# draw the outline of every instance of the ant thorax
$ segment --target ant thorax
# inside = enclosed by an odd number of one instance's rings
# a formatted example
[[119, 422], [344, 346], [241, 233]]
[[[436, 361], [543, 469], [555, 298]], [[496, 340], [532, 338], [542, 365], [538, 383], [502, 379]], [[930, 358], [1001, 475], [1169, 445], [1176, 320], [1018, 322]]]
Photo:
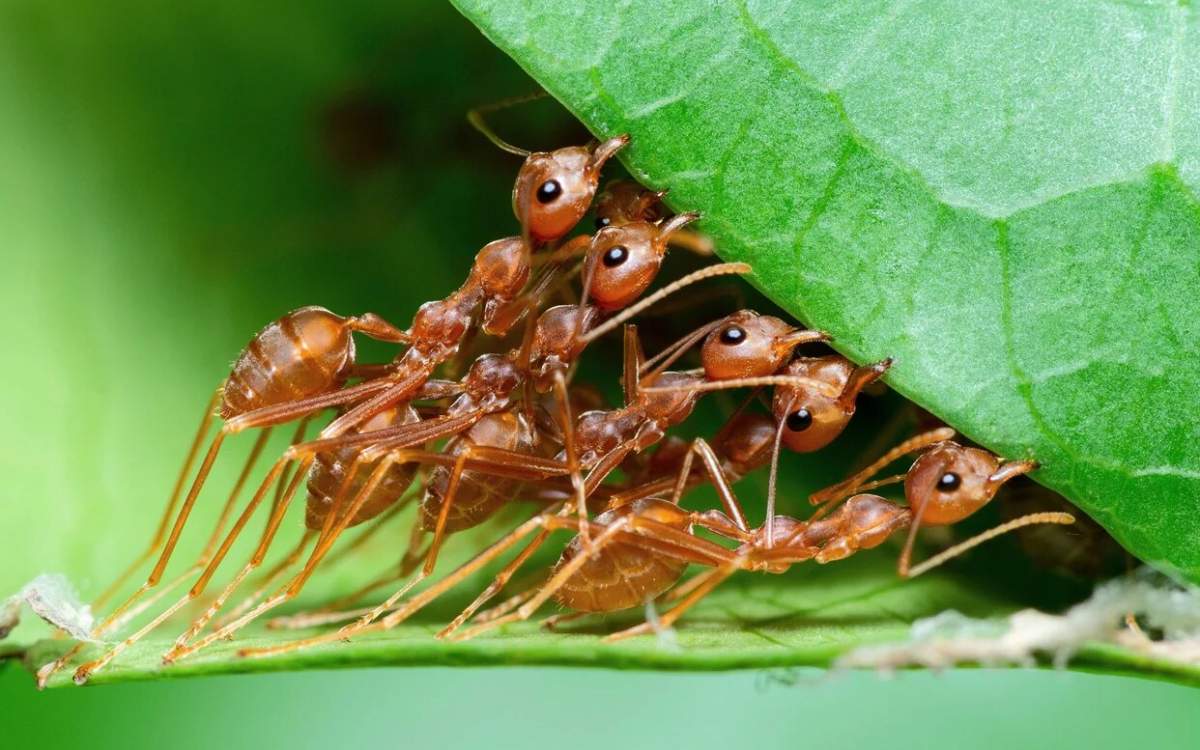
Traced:
[[510, 237], [491, 242], [482, 248], [477, 255], [471, 272], [489, 301], [506, 301], [514, 299], [526, 285], [530, 275], [530, 253], [527, 246], [520, 237]]

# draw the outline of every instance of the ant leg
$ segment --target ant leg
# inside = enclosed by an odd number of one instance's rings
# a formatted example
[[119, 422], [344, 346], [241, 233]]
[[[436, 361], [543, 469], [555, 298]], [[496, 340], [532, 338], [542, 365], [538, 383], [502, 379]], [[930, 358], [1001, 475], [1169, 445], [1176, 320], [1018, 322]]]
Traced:
[[556, 593], [579, 569], [607, 546], [620, 533], [629, 529], [632, 525], [629, 517], [618, 519], [610, 524], [591, 541], [591, 548], [577, 555], [556, 569], [548, 581], [527, 601], [514, 611], [485, 623], [473, 626], [463, 631], [455, 640], [467, 640], [487, 631], [511, 623], [525, 620], [532, 616], [542, 604]]
[[223, 389], [219, 387], [206, 404], [201, 421], [171, 492], [167, 506], [147, 549], [132, 562], [91, 604], [93, 611], [101, 608], [141, 566], [153, 556], [165, 537], [169, 522], [175, 511], [187, 477], [190, 474], [201, 445], [211, 423]]
[[586, 502], [587, 494], [579, 463], [574, 430], [574, 423], [565, 379], [560, 369], [554, 372], [554, 389], [558, 405], [559, 414], [562, 424], [563, 447], [566, 457], [566, 464], [576, 501], [576, 513], [579, 523], [579, 532], [585, 544], [588, 544], [588, 515]]
[[223, 618], [215, 619], [212, 626], [214, 630], [221, 628], [238, 617], [263, 598], [280, 577], [293, 565], [299, 561], [308, 545], [316, 538], [316, 531], [306, 529], [296, 547], [263, 576], [261, 583], [255, 587], [254, 591]]
[[[750, 265], [742, 262], [730, 262], [711, 265], [690, 273], [652, 293], [590, 331], [579, 336], [582, 343], [589, 343], [602, 336], [664, 299], [693, 284], [711, 278], [728, 275], [739, 275], [749, 273], [752, 269]], [[691, 341], [690, 335], [682, 341]], [[674, 346], [683, 346], [677, 342]]]
[[222, 431], [228, 433], [234, 433], [257, 427], [262, 427], [284, 423], [334, 406], [338, 406], [363, 400], [379, 392], [390, 390], [397, 381], [387, 378], [381, 378], [366, 381], [331, 392], [307, 398], [295, 400], [251, 410], [227, 420]]
[[679, 603], [663, 614], [656, 626], [646, 622], [609, 635], [604, 638], [604, 642], [613, 642], [639, 635], [653, 634], [656, 628], [669, 628], [687, 611], [738, 570], [737, 566], [729, 565], [715, 568], [695, 576], [688, 582], [691, 586], [691, 591], [680, 599]]
[[[977, 546], [996, 537], [1014, 530], [1033, 525], [1046, 524], [1070, 525], [1076, 522], [1074, 516], [1068, 513], [1058, 512], [1040, 512], [1026, 515], [1012, 520], [980, 533], [960, 543], [953, 546], [915, 566], [909, 567], [913, 533], [907, 541], [898, 566], [898, 572], [902, 577], [913, 578], [935, 568]], [[916, 529], [918, 522], [914, 521], [912, 528]]]
[[336, 437], [360, 425], [380, 413], [400, 403], [410, 400], [420, 389], [432, 373], [432, 366], [421, 366], [401, 379], [390, 380], [387, 388], [376, 395], [350, 409], [329, 423], [321, 432], [319, 437], [324, 438]]
[[636, 325], [627, 323], [624, 329], [623, 348], [623, 358], [622, 387], [626, 405], [633, 403], [638, 398], [638, 389], [640, 382], [640, 371], [644, 356], [639, 339]]
[[457, 457], [449, 476], [446, 493], [443, 498], [433, 533], [433, 537], [421, 573], [414, 579], [414, 583], [430, 575], [435, 567], [438, 554], [445, 539], [449, 512], [455, 500], [461, 483], [465, 465], [472, 452], [470, 444], [466, 444], [463, 450]]
[[[289, 506], [313, 461], [313, 456], [307, 456], [300, 463], [292, 477], [279, 503], [272, 509], [256, 550], [248, 563], [243, 566], [217, 597], [176, 641], [175, 646], [164, 655], [164, 664], [175, 660], [176, 650], [184, 650], [188, 640], [197, 636], [248, 576], [261, 565]], [[248, 506], [235, 527], [222, 545], [220, 556], [224, 556], [231, 544], [255, 510], [254, 506]], [[205, 571], [192, 589], [192, 594], [197, 597], [206, 586], [221, 561], [216, 558]]]
[[859, 490], [861, 484], [896, 460], [905, 455], [922, 449], [930, 445], [953, 438], [956, 432], [951, 428], [943, 427], [920, 434], [902, 442], [888, 451], [878, 459], [860, 471], [845, 480], [810, 495], [810, 504], [819, 505], [854, 494]]
[[[327, 566], [332, 565], [347, 557], [367, 544], [389, 522], [410, 505], [418, 493], [411, 489], [406, 493], [408, 497], [403, 497], [390, 508], [381, 514], [375, 519], [350, 543], [329, 556], [326, 561]], [[417, 487], [424, 488], [424, 481], [417, 482]]]
[[131, 607], [148, 591], [160, 581], [184, 527], [189, 517], [199, 493], [200, 489], [207, 477], [223, 443], [226, 433], [220, 431], [213, 440], [178, 514], [169, 536], [154, 568], [144, 583], [103, 621], [96, 628], [97, 632], [105, 632]]
[[[246, 649], [239, 652], [242, 657], [260, 657], [279, 654], [348, 638], [358, 633], [390, 629], [406, 619], [430, 602], [472, 575], [518, 543], [532, 532], [552, 525], [560, 520], [560, 508], [536, 516], [515, 529], [438, 582], [411, 598], [400, 607], [392, 611], [377, 623], [365, 616], [358, 621], [335, 632], [272, 647], [256, 649]], [[400, 597], [393, 594], [383, 605], [384, 610], [393, 606]], [[378, 607], [369, 611], [368, 615], [377, 611]]]
[[[272, 619], [266, 623], [267, 629], [305, 629], [321, 625], [353, 620], [373, 611], [374, 607], [368, 607], [351, 610], [346, 609], [381, 587], [407, 578], [417, 566], [427, 550], [418, 552], [420, 540], [424, 537], [418, 521], [414, 526], [413, 539], [400, 564], [394, 567], [392, 571], [377, 578], [351, 593], [337, 599], [315, 610], [297, 613]], [[403, 589], [405, 593], [412, 588], [410, 584]]]
[[[113, 647], [99, 658], [80, 666], [76, 671], [74, 679], [78, 685], [86, 682], [90, 675], [101, 669], [122, 652], [150, 632], [180, 609], [196, 599], [203, 591], [207, 583], [224, 557], [233, 541], [247, 522], [251, 513], [263, 499], [267, 490], [275, 481], [290, 460], [282, 457], [277, 461], [259, 487], [246, 510], [237, 521], [197, 582], [185, 595], [141, 629]], [[189, 495], [191, 503], [194, 503], [194, 495], [207, 472], [203, 464]], [[190, 511], [189, 501], [185, 500], [180, 520], [184, 520], [185, 511]], [[178, 520], [171, 537], [177, 539], [181, 524]], [[214, 447], [219, 448], [220, 440], [226, 433], [219, 433], [214, 442]], [[211, 449], [205, 461], [211, 467], [210, 458], [215, 457], [215, 450]], [[168, 539], [168, 549], [174, 545]], [[160, 567], [166, 564], [160, 559]]]
[[[190, 645], [185, 642], [200, 632], [193, 623], [193, 628], [178, 639], [174, 647], [164, 655], [164, 661], [175, 661], [202, 649], [218, 639], [228, 638], [264, 613], [295, 597], [313, 573], [317, 565], [353, 517], [379, 485], [395, 460], [390, 453], [377, 466], [368, 480], [355, 496], [350, 505], [330, 529], [331, 517], [337, 510], [332, 508], [326, 519], [325, 526], [303, 570], [292, 579], [286, 587], [241, 617]], [[267, 532], [254, 556], [231, 585], [236, 585], [242, 577], [260, 564], [294, 489], [294, 485], [287, 494], [279, 512], [270, 519]], [[311, 455], [304, 460], [306, 470], [313, 460]], [[344, 487], [351, 478], [349, 472], [343, 483]]]
[[[685, 458], [685, 467], [690, 471], [691, 455], [699, 455], [703, 466], [719, 496], [727, 514], [739, 531], [747, 532], [748, 528], [743, 510], [716, 453], [704, 438], [695, 438], [691, 449]], [[687, 479], [687, 474], [681, 472], [672, 501], [677, 504], [683, 488], [683, 480]]]
[[[223, 435], [218, 433], [190, 490], [155, 569], [141, 587], [92, 630], [97, 637], [122, 626], [159, 600], [202, 566], [204, 557], [210, 553], [211, 539], [196, 564], [150, 599], [138, 606], [134, 606], [146, 592], [155, 587], [159, 581], [198, 494], [200, 485], [215, 459]], [[242, 474], [226, 502], [213, 535], [218, 535], [245, 480], [265, 443], [269, 429], [259, 436], [243, 469]], [[39, 689], [44, 688], [50, 679], [84, 649], [86, 643], [80, 642], [57, 659], [39, 668], [36, 676]], [[178, 482], [167, 512], [160, 523], [159, 537], [172, 513], [184, 478], [194, 460], [199, 444], [198, 439], [193, 445]], [[202, 439], [209, 420], [205, 419], [196, 437]], [[162, 539], [158, 538], [147, 551], [151, 555]], [[118, 587], [115, 583], [104, 596], [108, 596]], [[215, 396], [207, 411], [211, 413], [216, 400]], [[128, 577], [130, 571], [122, 572], [122, 578]], [[143, 555], [138, 562], [142, 562], [150, 555]]]
[[683, 561], [711, 565], [730, 564], [734, 558], [734, 553], [721, 546], [658, 522], [633, 516], [626, 516], [613, 521], [594, 539], [591, 550], [585, 550], [557, 568], [538, 592], [514, 612], [476, 625], [464, 631], [456, 640], [466, 640], [486, 631], [509, 623], [528, 619], [589, 560], [611, 542], [637, 545]]
[[568, 612], [557, 614], [549, 617], [542, 621], [541, 626], [544, 630], [553, 631], [562, 624], [584, 618], [592, 614], [589, 612]]
[[[399, 564], [394, 569], [351, 593], [337, 598], [313, 610], [275, 618], [267, 622], [267, 629], [301, 629], [357, 617], [369, 610], [359, 610], [349, 613], [342, 611], [351, 606], [379, 587], [408, 577], [428, 551], [419, 549], [424, 535], [419, 522], [414, 522], [407, 549]], [[349, 544], [326, 558], [324, 567], [329, 568], [375, 535], [382, 526], [415, 499], [416, 494], [410, 490], [401, 501], [372, 521], [370, 527]]]
[[241, 493], [269, 438], [272, 428], [266, 428], [260, 432], [235, 483], [201, 552], [195, 562], [175, 579], [159, 589], [157, 593], [128, 611], [120, 619], [114, 620], [108, 630], [119, 630], [125, 625], [193, 576], [203, 570], [211, 558], [225, 526]]
[[[545, 543], [551, 533], [551, 529], [542, 529], [511, 562], [499, 571], [490, 584], [444, 628], [437, 634], [437, 638], [448, 638], [455, 632], [484, 604], [501, 591], [518, 569], [522, 567], [532, 554]], [[509, 608], [491, 615], [485, 619], [481, 618], [480, 622], [490, 620], [510, 610]], [[532, 596], [527, 592], [514, 598]], [[499, 610], [507, 602], [494, 609]], [[525, 600], [520, 599], [517, 605]]]

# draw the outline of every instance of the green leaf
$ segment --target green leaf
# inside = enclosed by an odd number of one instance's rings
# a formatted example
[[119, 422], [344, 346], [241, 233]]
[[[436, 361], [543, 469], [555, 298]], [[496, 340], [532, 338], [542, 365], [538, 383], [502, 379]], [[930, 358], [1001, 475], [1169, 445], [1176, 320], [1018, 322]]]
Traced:
[[1045, 466], [1035, 478], [1076, 502], [1141, 559], [1200, 581], [1200, 369], [1200, 202], [1200, 16], [1188, 2], [1058, 2], [957, 0], [781, 3], [752, 0], [714, 4], [656, 0], [560, 5], [453, 0], [460, 10], [597, 134], [631, 133], [632, 145], [622, 157], [646, 185], [670, 188], [672, 206], [700, 211], [722, 257], [751, 262], [754, 284], [797, 317], [834, 335], [836, 347], [859, 362], [896, 357], [887, 383], [972, 438], [1006, 456], [1035, 457]]
[[[101, 7], [52, 8], [37, 2], [9, 3], [0, 13], [0, 236], [6, 263], [0, 289], [9, 359], [0, 404], [8, 428], [0, 433], [0, 596], [43, 572], [66, 572], [87, 599], [97, 594], [148, 540], [206, 398], [253, 331], [287, 310], [315, 302], [344, 313], [372, 310], [403, 324], [419, 303], [456, 286], [483, 243], [514, 231], [508, 195], [517, 164], [466, 128], [462, 114], [472, 106], [531, 88], [528, 79], [448, 7], [420, 8], [358, 0], [320, 7], [210, 0], [159, 7], [118, 0]], [[238, 660], [235, 647], [282, 642], [294, 635], [259, 629], [165, 670], [157, 657], [185, 625], [173, 621], [94, 678], [98, 682], [249, 670], [389, 664], [539, 663], [675, 669], [824, 665], [849, 646], [904, 636], [910, 621], [951, 607], [974, 616], [1002, 615], [1024, 606], [1056, 607], [1084, 593], [1046, 580], [1008, 545], [997, 542], [951, 568], [909, 583], [895, 579], [893, 549], [833, 566], [799, 568], [785, 576], [739, 576], [679, 626], [677, 651], [651, 639], [601, 645], [598, 635], [639, 618], [637, 611], [581, 626], [568, 634], [541, 634], [530, 624], [466, 644], [442, 644], [429, 635], [485, 583], [478, 579], [392, 634], [271, 660]], [[661, 165], [691, 157], [701, 133], [719, 142], [738, 130], [748, 99], [724, 95], [708, 103], [728, 111], [722, 127], [678, 128], [674, 136], [637, 129], [633, 166], [675, 185], [681, 204], [700, 206], [710, 184]], [[864, 451], [892, 401], [872, 398], [832, 453], [786, 461], [781, 482], [783, 506], [797, 508], [807, 491], [839, 477]], [[351, 558], [314, 578], [297, 609], [346, 593], [391, 566], [408, 540], [405, 516]], [[234, 439], [199, 504], [167, 576], [177, 575], [198, 553], [251, 440]], [[779, 189], [775, 203], [752, 200], [750, 178], [787, 187], [798, 169], [832, 164], [836, 154], [807, 163], [780, 161], [767, 172], [735, 173], [743, 154], [732, 152], [723, 171], [730, 197], [745, 195], [744, 212], [776, 211], [794, 224], [799, 193]], [[668, 37], [657, 20], [637, 32], [663, 36], [637, 63], [636, 85], [668, 91], [673, 66], [695, 71], [696, 39]], [[544, 17], [516, 27], [543, 50], [572, 39], [555, 68], [578, 71], [624, 23], [587, 23], [588, 43], [571, 23], [533, 35]], [[586, 136], [545, 102], [503, 115], [513, 141], [549, 146], [581, 142]], [[1074, 667], [1196, 681], [1193, 671], [1145, 661], [1109, 647], [1083, 652]], [[0, 648], [0, 664], [17, 659], [34, 668], [65, 647], [28, 619]], [[496, 526], [460, 534], [448, 542], [441, 570], [448, 570], [532, 511], [520, 506]], [[845, 264], [821, 264], [806, 244], [806, 271], [885, 284], [879, 266], [845, 252]], [[812, 304], [846, 311], [841, 345], [862, 354], [851, 325], [875, 299], [866, 293], [844, 309], [832, 306], [836, 286], [818, 285]], [[901, 365], [901, 375], [941, 351], [939, 393], [954, 394], [958, 359], [950, 343]], [[601, 347], [590, 376], [615, 393], [619, 347]], [[880, 203], [871, 207], [874, 233], [902, 233], [906, 211]], [[712, 210], [709, 226], [732, 251], [743, 217]], [[766, 478], [756, 475], [738, 486], [755, 520], [761, 517]], [[752, 84], [766, 69], [744, 76], [738, 53], [710, 66], [711, 74]], [[689, 429], [707, 432], [728, 412], [712, 398]], [[841, 193], [833, 189], [809, 236], [826, 237]], [[944, 236], [970, 230], [970, 212], [944, 208]], [[301, 536], [301, 520], [288, 517], [269, 565]], [[608, 129], [542, 71], [536, 73], [597, 129]], [[936, 344], [941, 317], [929, 315], [913, 333]], [[247, 557], [255, 539], [246, 537], [232, 552], [224, 573]], [[742, 142], [765, 145], [768, 134], [749, 122]], [[803, 278], [789, 263], [776, 263], [779, 284]], [[712, 122], [712, 111], [684, 98], [697, 123]], [[994, 342], [973, 339], [973, 354], [995, 356]], [[364, 361], [391, 355], [387, 347], [362, 346]], [[854, 196], [877, 201], [879, 186], [867, 181]], [[877, 328], [897, 313], [881, 307]], [[777, 72], [780, 85], [804, 89]], [[1115, 426], [1138, 424], [1128, 413]]]

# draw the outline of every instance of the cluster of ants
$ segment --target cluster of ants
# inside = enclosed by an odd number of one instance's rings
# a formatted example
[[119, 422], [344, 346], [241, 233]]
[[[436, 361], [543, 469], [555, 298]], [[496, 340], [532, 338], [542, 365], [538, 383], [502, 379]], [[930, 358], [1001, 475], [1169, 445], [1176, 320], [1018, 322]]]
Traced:
[[[195, 579], [190, 589], [145, 625], [74, 672], [79, 684], [205, 593], [232, 545], [275, 488], [265, 528], [252, 555], [162, 657], [171, 664], [235, 633], [298, 595], [347, 528], [383, 522], [420, 497], [411, 540], [399, 565], [364, 589], [318, 609], [271, 621], [276, 627], [346, 623], [338, 631], [239, 654], [257, 658], [391, 628], [525, 541], [525, 546], [438, 636], [463, 639], [531, 616], [551, 597], [568, 611], [546, 622], [634, 608], [663, 596], [674, 603], [653, 626], [666, 627], [737, 571], [780, 573], [799, 562], [832, 563], [908, 530], [898, 569], [902, 576], [915, 576], [992, 537], [1024, 525], [1074, 522], [1068, 513], [1032, 513], [994, 528], [915, 566], [910, 559], [918, 527], [954, 524], [989, 502], [1003, 482], [1037, 468], [1031, 460], [1004, 461], [984, 450], [953, 443], [954, 431], [942, 426], [907, 439], [854, 476], [810, 496], [817, 511], [803, 520], [775, 513], [775, 477], [781, 448], [803, 453], [821, 450], [845, 430], [863, 388], [887, 373], [891, 360], [858, 367], [841, 355], [800, 356], [797, 346], [829, 340], [825, 334], [746, 309], [720, 317], [646, 360], [631, 317], [701, 278], [750, 272], [746, 263], [723, 263], [702, 268], [644, 298], [670, 245], [705, 253], [706, 239], [688, 229], [697, 213], [668, 214], [658, 193], [628, 181], [613, 181], [598, 195], [602, 167], [630, 141], [624, 134], [582, 147], [530, 153], [499, 140], [476, 115], [472, 120], [494, 143], [525, 158], [511, 196], [521, 234], [489, 243], [478, 252], [466, 281], [446, 298], [424, 303], [404, 330], [371, 313], [346, 318], [319, 307], [304, 307], [275, 320], [251, 340], [208, 405], [156, 533], [145, 551], [94, 603], [101, 607], [142, 564], [159, 555], [145, 583], [92, 629], [96, 640], [118, 630], [178, 586]], [[164, 584], [164, 572], [226, 438], [255, 429], [258, 436], [201, 555], [185, 572]], [[543, 509], [451, 573], [407, 599], [410, 589], [433, 573], [445, 536], [479, 525], [516, 499], [537, 501]], [[667, 437], [708, 391], [772, 387], [769, 415], [740, 408], [710, 441]], [[600, 409], [591, 390], [571, 383], [587, 345], [623, 326], [623, 407]], [[252, 594], [218, 618], [242, 583], [261, 566], [302, 483], [307, 487], [306, 530], [299, 545], [261, 579]], [[539, 547], [559, 530], [575, 533], [544, 582], [478, 614]], [[752, 529], [731, 485], [744, 475], [770, 465], [765, 523]], [[235, 519], [239, 499], [275, 426], [297, 422], [295, 435]], [[475, 335], [517, 338], [519, 346], [477, 357], [458, 380], [437, 378]], [[355, 360], [355, 333], [405, 348], [388, 364], [361, 364]], [[714, 486], [722, 507], [695, 512], [680, 507], [681, 496], [701, 483]], [[371, 590], [404, 583], [374, 608], [345, 609]], [[872, 481], [872, 477], [906, 454], [919, 454], [907, 473]], [[81, 643], [38, 672], [42, 684], [77, 656]], [[309, 421], [331, 408], [338, 414], [313, 440], [304, 438]], [[572, 286], [580, 278], [578, 301], [542, 309], [554, 293]], [[689, 371], [668, 368], [698, 344], [702, 367]], [[866, 491], [903, 481], [905, 504]], [[566, 239], [579, 222], [594, 208], [596, 232]], [[610, 641], [652, 631], [650, 622], [609, 635]], [[223, 423], [202, 454], [215, 411]], [[707, 569], [680, 583], [690, 564]]]

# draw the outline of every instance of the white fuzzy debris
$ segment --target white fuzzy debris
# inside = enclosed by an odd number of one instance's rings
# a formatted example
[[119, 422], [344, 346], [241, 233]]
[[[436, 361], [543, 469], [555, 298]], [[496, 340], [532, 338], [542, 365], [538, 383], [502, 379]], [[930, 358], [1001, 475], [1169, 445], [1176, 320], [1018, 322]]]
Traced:
[[9, 634], [19, 623], [20, 610], [22, 602], [20, 595], [14, 595], [3, 602], [0, 606], [0, 640], [6, 638]]
[[655, 634], [658, 647], [668, 651], [680, 651], [676, 632], [673, 628], [663, 625], [652, 600], [647, 600], [644, 607], [646, 620]]
[[[1200, 664], [1200, 588], [1174, 584], [1148, 573], [1134, 577], [1119, 579], [1099, 586], [1090, 598], [1058, 616], [1031, 610], [1020, 611], [1003, 620], [976, 620], [952, 611], [915, 622], [908, 642], [858, 648], [836, 661], [835, 668], [875, 668], [888, 672], [905, 665], [940, 669], [967, 662], [990, 666], [1007, 664], [1032, 665], [1039, 654], [1049, 655], [1060, 668], [1087, 642], [1115, 642], [1160, 658]], [[1154, 641], [1124, 625], [1129, 614], [1141, 617], [1148, 626], [1163, 633], [1162, 640]]]
[[77, 640], [96, 642], [90, 635], [95, 622], [89, 606], [81, 602], [74, 588], [66, 577], [60, 574], [41, 574], [23, 587], [20, 592], [6, 600], [0, 607], [0, 638], [5, 637], [18, 624], [21, 604], [26, 604], [37, 615], [50, 624], [62, 630]]

